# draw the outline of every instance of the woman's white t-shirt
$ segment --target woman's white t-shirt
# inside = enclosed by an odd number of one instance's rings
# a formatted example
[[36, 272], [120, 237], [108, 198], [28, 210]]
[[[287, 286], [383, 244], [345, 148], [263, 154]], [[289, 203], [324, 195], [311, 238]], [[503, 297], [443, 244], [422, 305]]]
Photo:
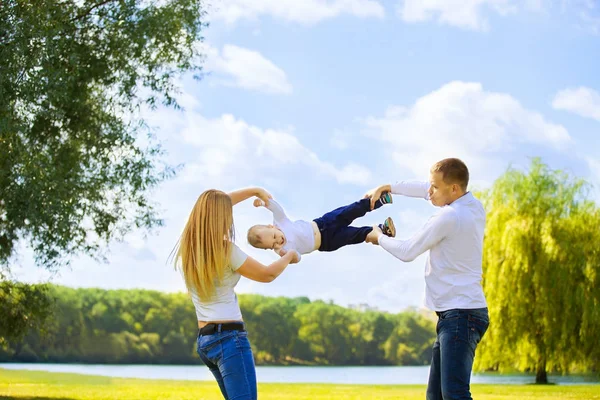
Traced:
[[236, 244], [232, 243], [232, 248], [230, 262], [229, 266], [225, 270], [222, 281], [218, 283], [215, 289], [215, 294], [210, 300], [206, 301], [201, 300], [197, 294], [192, 292], [192, 299], [196, 312], [198, 321], [237, 321], [242, 320], [241, 312], [234, 289], [241, 276], [237, 271], [248, 257]]

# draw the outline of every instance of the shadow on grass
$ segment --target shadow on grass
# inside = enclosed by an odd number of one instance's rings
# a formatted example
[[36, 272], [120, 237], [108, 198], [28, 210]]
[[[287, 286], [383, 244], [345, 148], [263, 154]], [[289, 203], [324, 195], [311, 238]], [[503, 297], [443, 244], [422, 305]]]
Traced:
[[60, 397], [56, 397], [36, 396], [8, 396], [0, 395], [0, 400], [75, 400], [71, 398]]
[[[541, 383], [537, 383], [533, 382], [535, 383], [526, 383], [527, 386], [550, 386], [557, 385], [557, 383], [553, 382]], [[1, 396], [0, 398], [1, 400]]]

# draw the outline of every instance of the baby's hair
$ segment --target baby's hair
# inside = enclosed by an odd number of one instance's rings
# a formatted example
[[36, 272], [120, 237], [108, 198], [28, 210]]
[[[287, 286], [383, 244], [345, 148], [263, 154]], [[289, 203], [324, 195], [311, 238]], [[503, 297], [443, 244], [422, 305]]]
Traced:
[[254, 247], [258, 247], [261, 243], [260, 236], [259, 238], [258, 230], [261, 228], [265, 228], [268, 226], [264, 225], [255, 225], [251, 227], [250, 227], [247, 233], [247, 239], [249, 244]]

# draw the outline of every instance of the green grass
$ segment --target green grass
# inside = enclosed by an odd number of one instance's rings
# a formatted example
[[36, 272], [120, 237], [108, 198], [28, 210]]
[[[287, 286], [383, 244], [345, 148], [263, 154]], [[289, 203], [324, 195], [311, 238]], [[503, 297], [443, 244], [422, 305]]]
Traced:
[[[34, 371], [24, 371], [0, 369], [0, 400], [93, 400], [106, 399], [117, 400], [142, 399], [147, 400], [162, 399], [217, 400], [222, 399], [216, 383], [211, 381], [203, 382], [130, 379]], [[348, 385], [326, 384], [266, 384], [259, 384], [259, 399], [264, 400], [309, 400], [342, 399], [346, 400], [385, 399], [422, 400], [425, 396], [425, 385]], [[472, 385], [473, 398], [479, 400], [538, 399], [561, 400], [570, 399], [600, 399], [600, 386], [596, 385], [557, 386], [519, 385]]]

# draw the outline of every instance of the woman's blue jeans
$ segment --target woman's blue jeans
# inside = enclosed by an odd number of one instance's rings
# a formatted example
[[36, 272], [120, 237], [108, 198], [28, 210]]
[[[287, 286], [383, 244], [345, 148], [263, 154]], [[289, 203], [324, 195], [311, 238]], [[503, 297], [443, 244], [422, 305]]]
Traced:
[[254, 361], [252, 352], [246, 331], [233, 331], [217, 332], [211, 335], [198, 336], [197, 343], [197, 351], [201, 359], [208, 367], [216, 379], [225, 400], [257, 400], [257, 387]]
[[437, 336], [434, 344], [426, 400], [472, 400], [470, 389], [470, 379], [476, 347], [484, 335], [489, 325], [489, 319], [487, 307], [479, 309], [453, 309], [438, 313]]

